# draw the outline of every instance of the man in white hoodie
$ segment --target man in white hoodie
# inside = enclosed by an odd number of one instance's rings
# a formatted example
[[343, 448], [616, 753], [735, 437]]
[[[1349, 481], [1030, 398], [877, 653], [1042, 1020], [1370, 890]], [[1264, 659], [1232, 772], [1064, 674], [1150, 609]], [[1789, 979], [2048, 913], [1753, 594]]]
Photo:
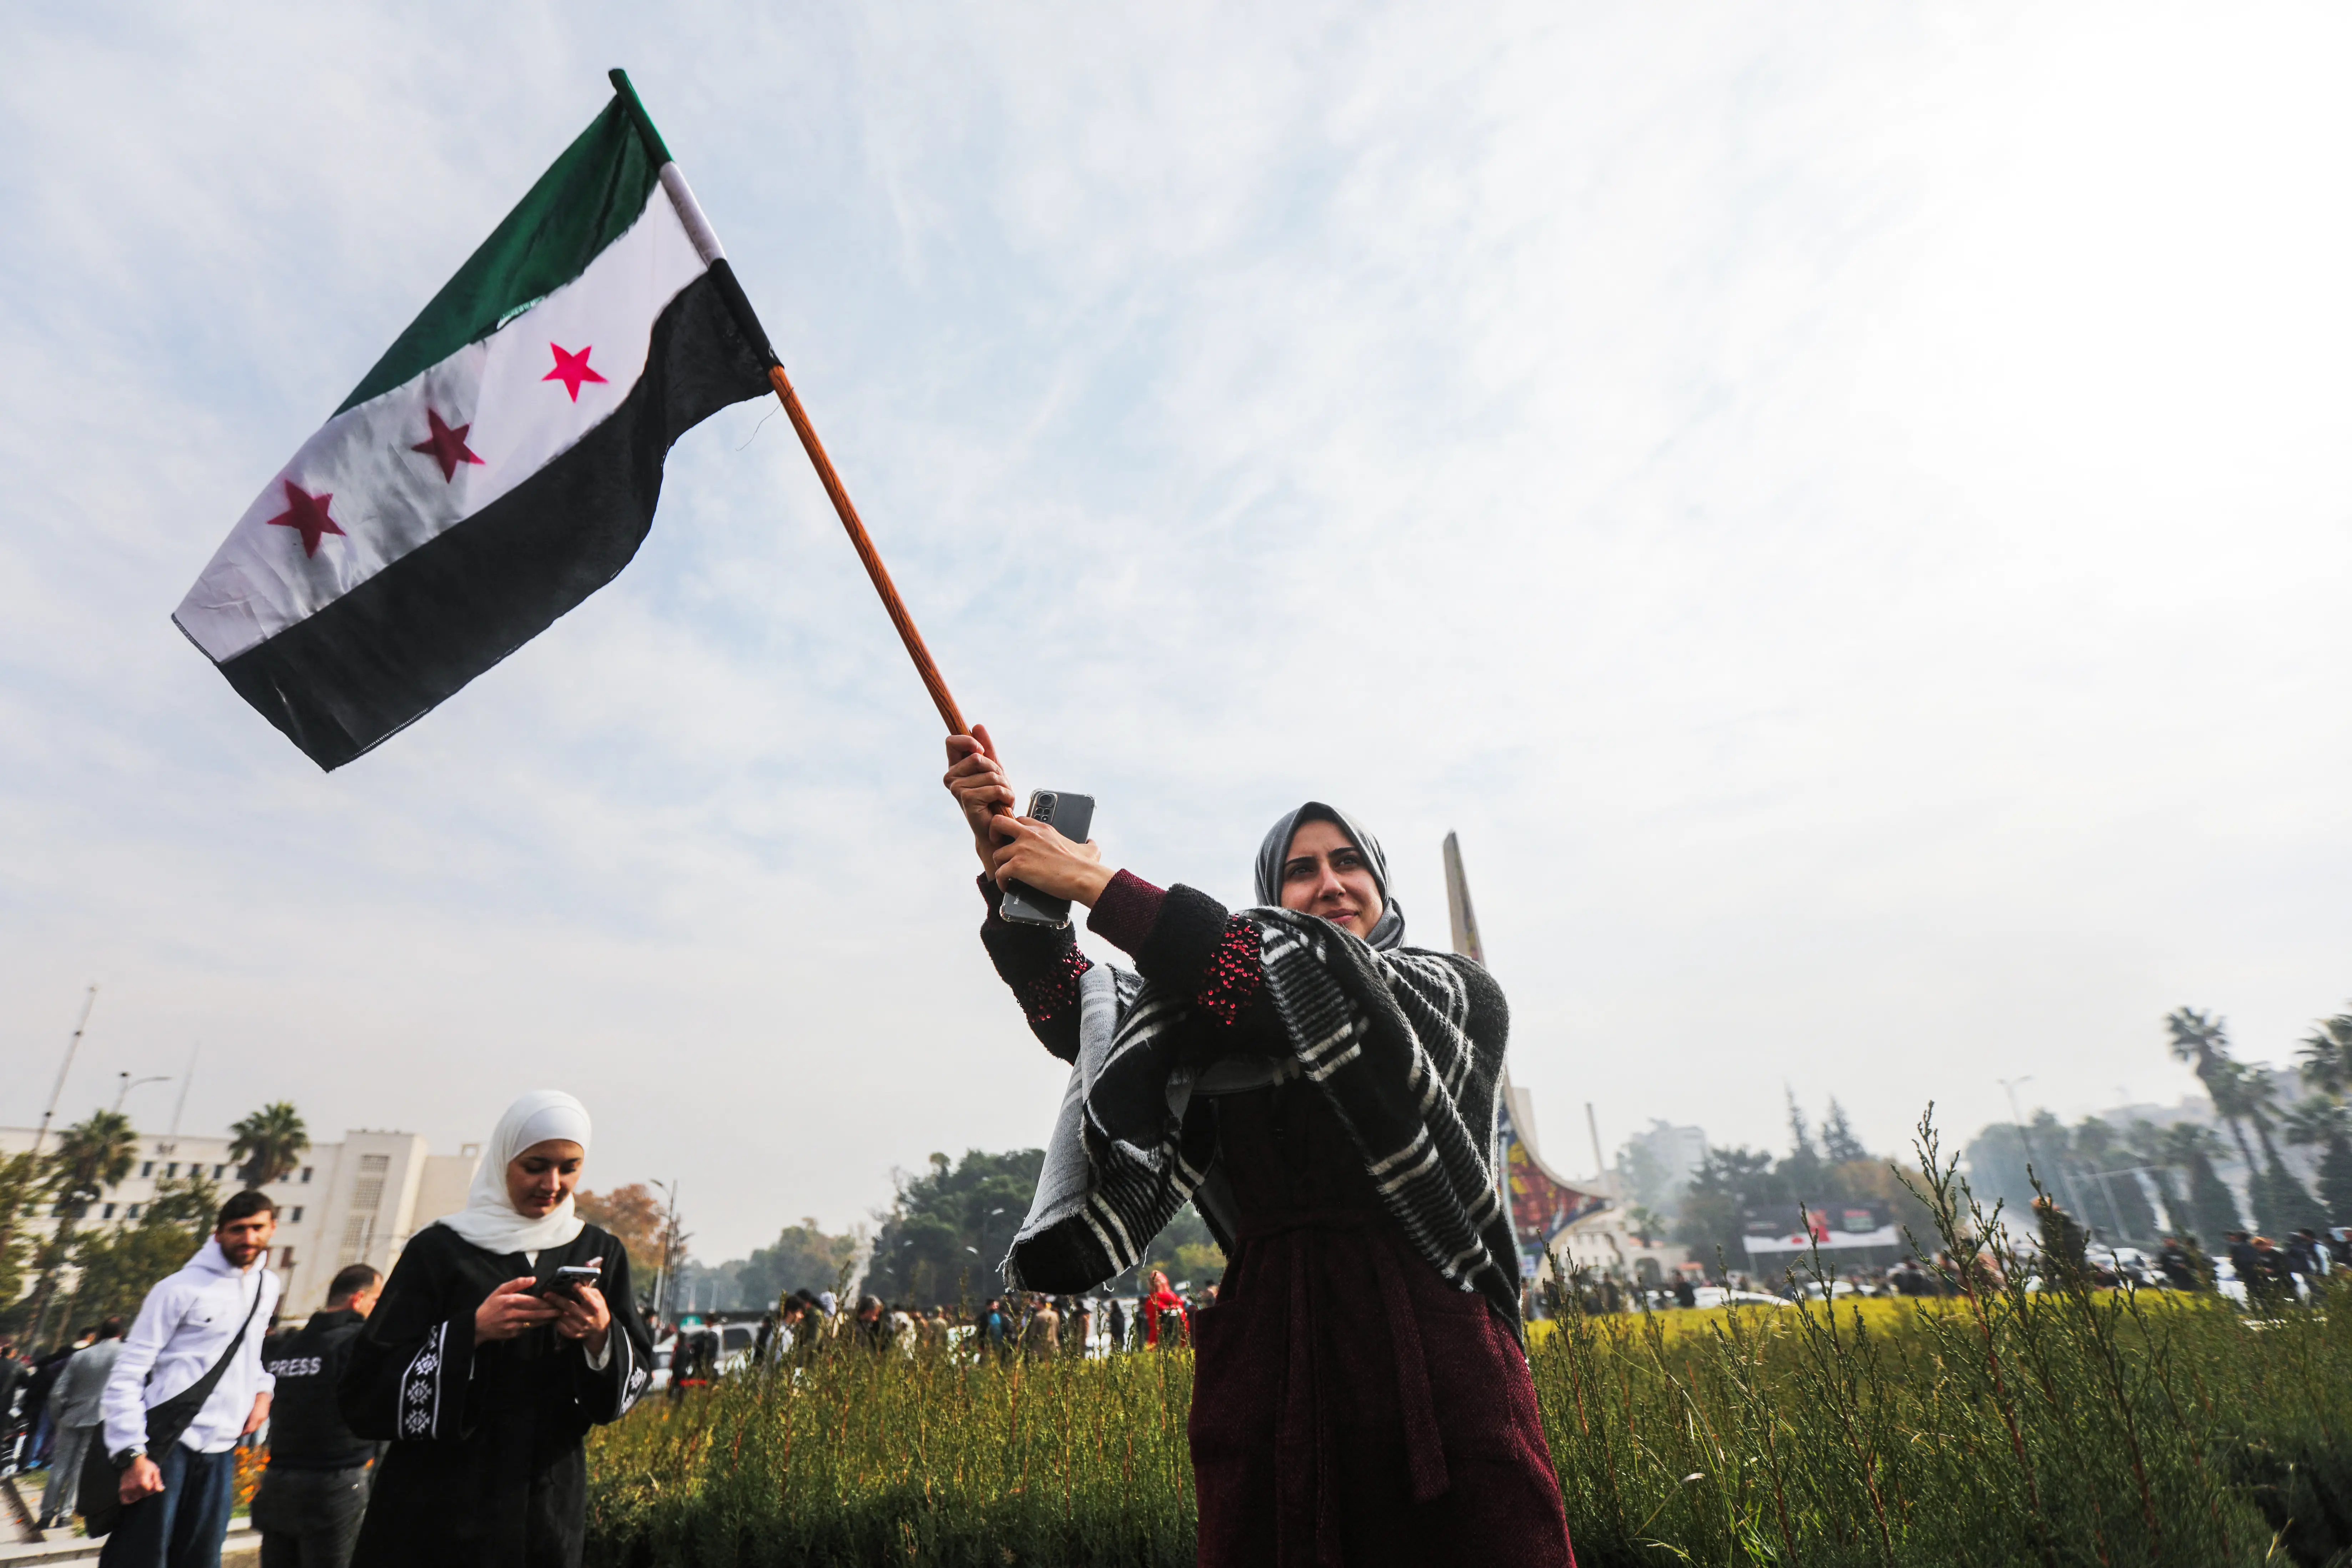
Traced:
[[[216, 1568], [234, 1499], [234, 1448], [266, 1418], [275, 1381], [262, 1366], [261, 1348], [279, 1293], [278, 1281], [265, 1265], [275, 1226], [275, 1205], [258, 1190], [234, 1194], [222, 1207], [215, 1235], [188, 1264], [149, 1291], [111, 1371], [102, 1400], [105, 1449], [118, 1468], [122, 1514], [102, 1549], [101, 1568]], [[186, 1398], [208, 1376], [215, 1381], [192, 1413]]]

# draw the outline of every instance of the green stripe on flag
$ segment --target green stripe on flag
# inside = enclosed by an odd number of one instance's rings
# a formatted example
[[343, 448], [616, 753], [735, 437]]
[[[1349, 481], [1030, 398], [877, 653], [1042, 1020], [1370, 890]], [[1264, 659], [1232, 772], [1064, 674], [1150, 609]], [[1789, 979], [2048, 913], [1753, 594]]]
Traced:
[[435, 297], [338, 408], [338, 414], [411, 379], [469, 343], [488, 336], [506, 320], [580, 275], [593, 259], [637, 221], [658, 182], [658, 169], [623, 99], [616, 95]]

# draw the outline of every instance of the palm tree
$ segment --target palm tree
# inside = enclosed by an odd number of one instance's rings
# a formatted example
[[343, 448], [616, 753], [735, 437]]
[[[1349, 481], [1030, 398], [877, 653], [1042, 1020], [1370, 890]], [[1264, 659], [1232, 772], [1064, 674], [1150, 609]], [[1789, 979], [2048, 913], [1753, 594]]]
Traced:
[[291, 1173], [311, 1144], [303, 1120], [290, 1102], [281, 1101], [267, 1104], [230, 1126], [234, 1137], [228, 1152], [240, 1161], [239, 1176], [248, 1187], [260, 1187]]
[[40, 1260], [42, 1272], [36, 1292], [37, 1303], [33, 1311], [34, 1338], [38, 1337], [55, 1287], [57, 1275], [70, 1252], [74, 1223], [103, 1192], [127, 1178], [137, 1158], [138, 1139], [127, 1116], [116, 1110], [99, 1110], [64, 1131], [58, 1146], [44, 1161], [42, 1190], [53, 1199], [57, 1228]]
[[48, 1156], [48, 1178], [45, 1186], [57, 1201], [58, 1214], [71, 1220], [107, 1189], [126, 1179], [137, 1156], [137, 1136], [126, 1114], [112, 1110], [100, 1110], [65, 1131], [55, 1152]]
[[2134, 1119], [2123, 1149], [2138, 1164], [2147, 1168], [2164, 1208], [2163, 1227], [2177, 1231], [2192, 1227], [2189, 1209], [2175, 1181], [2175, 1160], [2168, 1146], [2165, 1130], [2143, 1119]]
[[2163, 1163], [2185, 1170], [2189, 1179], [2186, 1205], [2171, 1215], [2174, 1226], [2186, 1228], [2209, 1249], [2219, 1247], [2230, 1232], [2245, 1228], [2237, 1210], [2235, 1196], [2214, 1171], [2210, 1156], [2219, 1143], [2210, 1130], [2192, 1122], [2179, 1122], [2165, 1128], [2154, 1142]]
[[2086, 1117], [2073, 1133], [2073, 1146], [2084, 1176], [2083, 1197], [2093, 1208], [2088, 1219], [2102, 1212], [2112, 1221], [2117, 1237], [2126, 1241], [2151, 1237], [2156, 1219], [2133, 1173], [2115, 1170], [2116, 1165], [2147, 1163], [2132, 1152], [2109, 1123], [2097, 1117]]
[[2315, 1022], [2313, 1034], [2303, 1040], [2304, 1074], [2321, 1092], [2340, 1101], [2352, 1088], [2352, 1011]]
[[2256, 1163], [2241, 1123], [2242, 1111], [2239, 1091], [2244, 1081], [2243, 1070], [2229, 1055], [2225, 1020], [2184, 1005], [2165, 1018], [2173, 1056], [2191, 1067], [2231, 1134], [2249, 1175], [2250, 1193], [2260, 1178], [2261, 1166]]
[[2283, 1162], [2271, 1130], [2283, 1114], [2275, 1082], [2267, 1069], [2232, 1062], [2236, 1082], [2236, 1102], [2241, 1114], [2253, 1124], [2264, 1158], [2257, 1181], [2249, 1184], [2257, 1226], [2265, 1233], [2281, 1237], [2305, 1226], [2316, 1228], [2326, 1224], [2326, 1213]]
[[2342, 1100], [2314, 1095], [2286, 1111], [2281, 1121], [2289, 1142], [2323, 1148], [2318, 1174], [2319, 1199], [2332, 1223], [2352, 1223], [2352, 1110]]

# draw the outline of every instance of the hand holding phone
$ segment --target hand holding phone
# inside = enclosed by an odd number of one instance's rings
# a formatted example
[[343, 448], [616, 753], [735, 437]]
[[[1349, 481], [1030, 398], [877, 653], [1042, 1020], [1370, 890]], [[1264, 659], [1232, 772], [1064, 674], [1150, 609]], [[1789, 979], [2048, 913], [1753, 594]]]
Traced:
[[[1087, 844], [1095, 802], [1090, 795], [1042, 790], [1032, 793], [1025, 816], [1074, 846]], [[1068, 922], [1071, 898], [1065, 893], [1043, 891], [1017, 879], [1005, 883], [999, 913], [1006, 921], [1062, 927]], [[1003, 843], [995, 862], [998, 867], [1038, 858], [1036, 851], [1045, 850], [1051, 840], [1045, 835], [1023, 833], [1020, 824], [999, 821], [991, 829]], [[1099, 868], [1099, 855], [1090, 857], [1090, 866]]]
[[550, 1296], [560, 1312], [554, 1327], [559, 1336], [584, 1343], [593, 1353], [604, 1349], [611, 1321], [610, 1309], [601, 1294], [601, 1258], [587, 1266], [568, 1266], [559, 1268], [550, 1286]]
[[577, 1296], [577, 1286], [600, 1286], [602, 1282], [601, 1258], [587, 1265], [561, 1266], [551, 1279], [534, 1287], [534, 1293], [547, 1298]]

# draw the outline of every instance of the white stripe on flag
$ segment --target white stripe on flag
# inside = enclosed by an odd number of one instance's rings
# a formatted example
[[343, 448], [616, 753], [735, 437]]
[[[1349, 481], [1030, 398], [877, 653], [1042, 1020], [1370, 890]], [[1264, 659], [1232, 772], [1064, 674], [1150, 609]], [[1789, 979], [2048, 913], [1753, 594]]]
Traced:
[[661, 165], [659, 178], [663, 188], [668, 194], [687, 233], [706, 266], [725, 258], [725, 252], [706, 216], [700, 208], [678, 165], [673, 161]]
[[[335, 416], [307, 440], [239, 520], [173, 616], [180, 626], [215, 662], [224, 662], [306, 618], [530, 479], [612, 414], [644, 374], [654, 323], [664, 308], [707, 269], [674, 202], [650, 195], [641, 217], [574, 279], [497, 330], [406, 382]], [[342, 533], [320, 537], [311, 553], [298, 529], [270, 522], [289, 511], [288, 483], [331, 499], [325, 508]], [[462, 445], [473, 457], [446, 474], [434, 456], [415, 449], [433, 434], [429, 416], [467, 431]], [[586, 360], [601, 380], [572, 383], [550, 377], [558, 346]]]

